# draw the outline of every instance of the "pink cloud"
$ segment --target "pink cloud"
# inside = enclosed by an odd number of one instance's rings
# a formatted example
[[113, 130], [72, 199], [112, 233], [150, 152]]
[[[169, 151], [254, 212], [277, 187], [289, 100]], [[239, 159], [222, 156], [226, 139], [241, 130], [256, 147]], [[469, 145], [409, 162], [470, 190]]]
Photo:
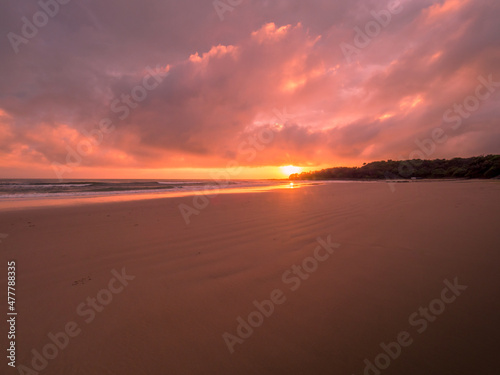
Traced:
[[[118, 18], [129, 21], [126, 29], [114, 19], [111, 6], [91, 1], [86, 8], [88, 13], [63, 13], [17, 56], [6, 48], [1, 54], [3, 71], [13, 71], [0, 86], [0, 153], [6, 164], [20, 163], [35, 169], [54, 162], [65, 163], [68, 145], [74, 149], [86, 139], [84, 133], [97, 129], [102, 118], [111, 118], [115, 127], [82, 161], [82, 168], [196, 168], [221, 167], [232, 159], [251, 167], [287, 164], [316, 165], [358, 164], [370, 160], [406, 157], [416, 148], [416, 141], [427, 137], [437, 126], [446, 129], [448, 141], [436, 148], [431, 157], [450, 157], [499, 152], [500, 132], [497, 125], [500, 95], [495, 92], [454, 131], [443, 120], [444, 112], [474, 93], [478, 83], [477, 77], [491, 75], [500, 82], [498, 8], [492, 0], [481, 2], [448, 0], [444, 1], [401, 2], [402, 12], [393, 15], [390, 22], [350, 64], [340, 49], [340, 43], [353, 43], [355, 25], [361, 28], [373, 19], [372, 12], [382, 12], [388, 5], [361, 0], [350, 4], [317, 0], [305, 7], [298, 2], [250, 3], [237, 8], [221, 22], [210, 6], [198, 10], [181, 3], [177, 13], [171, 11], [172, 1], [146, 10], [131, 3], [118, 8]], [[169, 75], [121, 120], [109, 105], [141, 83], [147, 67], [159, 65]], [[241, 150], [241, 144], [274, 125], [273, 139], [250, 160]], [[275, 110], [285, 108], [293, 115], [285, 120], [276, 119]], [[15, 29], [14, 21], [5, 24]]]

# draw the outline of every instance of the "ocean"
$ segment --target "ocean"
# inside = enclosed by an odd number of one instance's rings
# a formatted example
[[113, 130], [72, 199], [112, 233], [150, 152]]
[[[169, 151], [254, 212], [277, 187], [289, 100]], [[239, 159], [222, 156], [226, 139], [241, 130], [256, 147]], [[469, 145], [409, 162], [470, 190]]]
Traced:
[[62, 182], [56, 179], [0, 179], [0, 200], [36, 199], [53, 198], [75, 198], [122, 195], [139, 194], [151, 194], [155, 193], [159, 195], [176, 192], [185, 193], [217, 189], [255, 188], [289, 184], [288, 180], [232, 180], [227, 182], [223, 181], [219, 183], [213, 180], [182, 180], [156, 179], [152, 180], [132, 179], [69, 179]]

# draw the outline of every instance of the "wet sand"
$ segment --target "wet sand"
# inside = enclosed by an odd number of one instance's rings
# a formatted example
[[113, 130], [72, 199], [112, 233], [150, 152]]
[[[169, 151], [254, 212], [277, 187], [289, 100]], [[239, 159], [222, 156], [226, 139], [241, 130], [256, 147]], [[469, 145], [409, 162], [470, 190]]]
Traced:
[[[256, 193], [218, 195], [187, 224], [179, 212], [179, 204], [194, 205], [191, 197], [39, 208], [0, 212], [0, 232], [7, 234], [0, 244], [5, 276], [8, 260], [16, 260], [16, 298], [16, 364], [40, 369], [39, 374], [150, 374], [474, 374], [495, 374], [498, 368], [496, 358], [499, 349], [500, 267], [500, 181], [396, 183], [393, 193], [385, 183], [337, 183]], [[15, 374], [24, 372], [7, 366], [5, 357], [1, 373]], [[6, 302], [5, 287], [0, 296]]]

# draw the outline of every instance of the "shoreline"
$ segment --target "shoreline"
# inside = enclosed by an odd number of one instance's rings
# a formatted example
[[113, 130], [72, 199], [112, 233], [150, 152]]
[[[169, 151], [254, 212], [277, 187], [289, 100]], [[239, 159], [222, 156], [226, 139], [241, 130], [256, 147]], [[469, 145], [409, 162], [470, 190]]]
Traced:
[[[281, 189], [290, 189], [290, 183], [287, 184], [249, 187], [225, 188], [182, 191], [169, 191], [149, 193], [132, 193], [122, 192], [114, 194], [109, 194], [81, 196], [60, 196], [56, 198], [44, 197], [34, 197], [12, 198], [0, 199], [0, 212], [5, 211], [20, 210], [34, 208], [45, 208], [65, 206], [81, 206], [90, 204], [113, 203], [133, 201], [140, 201], [160, 199], [166, 199], [186, 197], [199, 195], [257, 193]], [[299, 188], [309, 183], [293, 183], [295, 188]]]
[[[482, 182], [472, 183], [445, 182], [429, 184], [403, 184], [392, 193], [385, 184], [324, 184], [292, 189], [275, 189], [266, 193], [220, 194], [187, 225], [179, 212], [179, 203], [191, 204], [191, 197], [40, 208], [0, 212], [0, 231], [8, 235], [0, 244], [4, 260], [15, 260], [17, 269], [16, 306], [21, 318], [16, 326], [16, 364], [31, 367], [34, 349], [40, 354], [51, 343], [49, 333], [68, 332], [68, 324], [81, 330], [55, 358], [47, 359], [47, 372], [56, 375], [75, 373], [75, 368], [91, 374], [109, 373], [162, 375], [166, 373], [187, 374], [329, 374], [333, 373], [362, 374], [366, 360], [375, 365], [383, 344], [397, 343], [401, 331], [409, 332], [413, 341], [390, 366], [390, 372], [416, 375], [426, 371], [421, 359], [431, 357], [435, 371], [443, 373], [489, 373], [495, 369], [497, 312], [500, 308], [498, 276], [498, 230], [500, 185]], [[454, 282], [468, 287], [458, 299], [422, 331], [421, 315], [408, 319], [422, 306], [433, 310], [447, 280]], [[255, 312], [269, 305], [273, 301], [273, 310], [251, 334], [242, 338], [242, 328], [257, 318]], [[123, 272], [129, 277], [125, 286], [111, 280]], [[94, 308], [88, 298], [98, 298]], [[333, 247], [320, 247], [323, 240]], [[300, 278], [296, 267], [306, 272]]]
[[80, 206], [110, 203], [156, 200], [200, 196], [205, 196], [209, 197], [213, 195], [232, 194], [260, 193], [284, 189], [297, 189], [309, 186], [313, 186], [333, 184], [366, 183], [379, 184], [422, 183], [457, 182], [462, 183], [471, 182], [498, 183], [500, 180], [494, 179], [429, 179], [409, 180], [405, 179], [399, 180], [332, 180], [275, 180], [283, 183], [281, 184], [261, 186], [227, 188], [223, 187], [218, 189], [208, 188], [196, 190], [176, 191], [167, 191], [150, 193], [146, 192], [135, 192], [133, 193], [121, 192], [114, 194], [108, 194], [81, 196], [35, 197], [9, 198], [0, 198], [0, 212], [14, 211], [38, 208], [45, 208], [69, 206]]

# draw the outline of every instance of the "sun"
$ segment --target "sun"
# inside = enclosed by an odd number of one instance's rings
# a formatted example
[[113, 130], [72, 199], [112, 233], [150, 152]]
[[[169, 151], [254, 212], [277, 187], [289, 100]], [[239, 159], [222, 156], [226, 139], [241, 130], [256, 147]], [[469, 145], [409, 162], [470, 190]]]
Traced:
[[280, 168], [283, 174], [287, 176], [287, 177], [295, 173], [299, 173], [303, 170], [301, 169], [303, 168], [291, 165], [286, 165], [288, 166], [281, 166]]

